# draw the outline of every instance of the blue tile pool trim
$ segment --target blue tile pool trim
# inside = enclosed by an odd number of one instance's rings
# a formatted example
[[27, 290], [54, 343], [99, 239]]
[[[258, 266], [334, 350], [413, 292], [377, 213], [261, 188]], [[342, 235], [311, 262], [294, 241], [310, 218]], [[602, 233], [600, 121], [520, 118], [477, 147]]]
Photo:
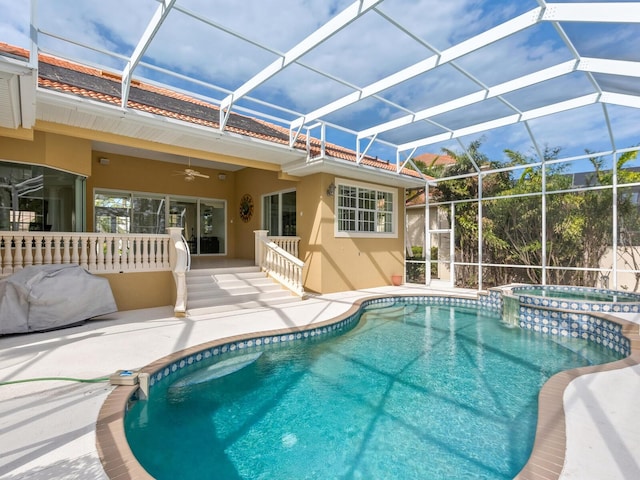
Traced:
[[481, 295], [477, 298], [468, 298], [437, 296], [409, 296], [383, 297], [364, 300], [358, 310], [334, 324], [315, 327], [305, 330], [267, 335], [258, 335], [252, 338], [233, 341], [205, 349], [174, 361], [150, 374], [149, 384], [150, 388], [162, 381], [168, 379], [185, 368], [200, 362], [226, 353], [255, 348], [317, 339], [341, 332], [355, 325], [367, 306], [387, 304], [391, 305], [399, 301], [411, 304], [438, 305], [458, 306], [490, 309], [497, 310], [501, 309], [501, 298], [499, 294], [491, 293], [487, 295]]
[[638, 299], [634, 302], [611, 302], [591, 300], [584, 300], [553, 298], [538, 296], [534, 294], [525, 292], [528, 286], [522, 285], [511, 286], [512, 293], [519, 297], [521, 303], [529, 305], [573, 310], [593, 312], [614, 313], [636, 313], [640, 312], [640, 295], [633, 293], [587, 287], [567, 286], [544, 286], [548, 290], [573, 293], [586, 292], [613, 296], [618, 295], [622, 295], [628, 298]]
[[[320, 339], [346, 330], [356, 325], [366, 308], [373, 305], [391, 305], [400, 301], [404, 303], [436, 306], [440, 305], [476, 308], [483, 310], [502, 311], [503, 305], [502, 291], [493, 289], [488, 292], [479, 292], [476, 298], [464, 297], [411, 295], [373, 298], [362, 301], [358, 309], [336, 323], [293, 332], [265, 334], [221, 344], [187, 355], [164, 366], [150, 375], [150, 388], [192, 365], [226, 353], [304, 341]], [[629, 355], [631, 347], [629, 340], [622, 335], [622, 328], [619, 324], [587, 314], [564, 312], [543, 308], [535, 308], [521, 305], [519, 327], [544, 334], [579, 337], [611, 349], [623, 355]]]
[[520, 315], [519, 324], [521, 328], [545, 334], [584, 339], [610, 349], [624, 356], [631, 354], [631, 344], [628, 338], [623, 335], [621, 325], [615, 322], [592, 315], [588, 313], [573, 312], [533, 307], [525, 305], [520, 305]]

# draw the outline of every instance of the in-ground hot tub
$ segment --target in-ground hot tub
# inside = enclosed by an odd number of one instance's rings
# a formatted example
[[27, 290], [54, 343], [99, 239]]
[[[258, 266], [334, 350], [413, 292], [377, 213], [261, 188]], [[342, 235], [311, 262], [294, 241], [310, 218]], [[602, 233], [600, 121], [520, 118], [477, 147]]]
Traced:
[[514, 285], [508, 287], [514, 296], [518, 297], [521, 305], [547, 307], [586, 312], [607, 312], [636, 313], [640, 312], [640, 294], [628, 292], [587, 287], [547, 285]]

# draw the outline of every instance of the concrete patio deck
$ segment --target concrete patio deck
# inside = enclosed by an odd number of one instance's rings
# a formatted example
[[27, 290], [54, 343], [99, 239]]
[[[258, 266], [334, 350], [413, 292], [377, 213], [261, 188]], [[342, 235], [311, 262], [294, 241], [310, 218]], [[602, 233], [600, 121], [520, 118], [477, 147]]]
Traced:
[[[107, 376], [119, 369], [136, 369], [168, 354], [211, 340], [254, 331], [276, 329], [315, 323], [332, 318], [347, 311], [355, 300], [373, 295], [384, 294], [453, 292], [412, 286], [378, 288], [312, 297], [302, 302], [271, 308], [258, 308], [245, 311], [220, 313], [197, 319], [175, 318], [171, 307], [121, 312], [68, 329], [35, 334], [0, 337], [0, 382], [43, 377], [70, 377], [88, 379]], [[106, 479], [95, 445], [95, 424], [101, 406], [113, 388], [106, 383], [77, 383], [58, 381], [40, 381], [0, 386], [0, 479]], [[567, 446], [564, 470], [560, 478], [570, 480], [640, 478], [640, 365], [624, 369], [583, 376], [570, 383], [564, 394], [567, 431]], [[454, 293], [475, 295], [474, 291], [456, 289]], [[628, 315], [625, 319], [640, 323], [639, 318]]]

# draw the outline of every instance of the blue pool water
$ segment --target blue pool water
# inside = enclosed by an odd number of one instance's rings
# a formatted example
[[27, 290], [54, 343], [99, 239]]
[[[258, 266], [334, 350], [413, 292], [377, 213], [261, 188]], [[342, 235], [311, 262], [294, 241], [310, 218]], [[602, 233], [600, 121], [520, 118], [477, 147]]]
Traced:
[[[531, 452], [536, 426], [538, 389], [557, 371], [618, 359], [609, 351], [581, 340], [545, 336], [503, 325], [496, 315], [470, 308], [396, 304], [368, 308], [354, 329], [329, 339], [284, 344], [242, 350], [242, 355], [254, 353], [247, 361], [231, 360], [235, 373], [202, 382], [203, 375], [190, 368], [154, 386], [148, 401], [135, 401], [124, 419], [128, 441], [139, 462], [157, 479], [409, 479], [513, 478], [525, 464]], [[237, 355], [238, 351], [215, 358], [218, 363]]]
[[514, 293], [519, 294], [545, 297], [561, 299], [594, 302], [640, 303], [640, 295], [633, 293], [605, 290], [601, 290], [593, 288], [581, 287], [574, 289], [552, 286], [541, 286], [519, 286], [513, 288]]

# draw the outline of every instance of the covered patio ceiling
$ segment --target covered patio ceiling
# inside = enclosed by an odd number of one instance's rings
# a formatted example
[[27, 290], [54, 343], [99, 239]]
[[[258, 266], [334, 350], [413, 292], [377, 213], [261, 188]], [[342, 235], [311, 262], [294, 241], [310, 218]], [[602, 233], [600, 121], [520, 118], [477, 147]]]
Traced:
[[291, 146], [299, 133], [308, 134], [369, 155], [396, 162], [399, 168], [421, 153], [440, 153], [443, 147], [463, 151], [471, 141], [482, 139], [484, 152], [493, 160], [505, 160], [504, 149], [518, 150], [541, 160], [545, 147], [560, 148], [564, 159], [584, 156], [586, 151], [604, 154], [637, 148], [640, 137], [640, 2], [626, 1], [549, 2], [545, 0], [296, 0], [284, 1], [250, 0], [125, 0], [69, 2], [65, 0], [32, 0], [31, 7], [9, 0], [0, 0], [6, 21], [0, 40], [107, 70], [122, 77], [122, 109], [126, 109], [132, 79], [167, 87], [220, 106], [220, 129], [224, 129], [230, 111], [252, 116], [289, 128]]

